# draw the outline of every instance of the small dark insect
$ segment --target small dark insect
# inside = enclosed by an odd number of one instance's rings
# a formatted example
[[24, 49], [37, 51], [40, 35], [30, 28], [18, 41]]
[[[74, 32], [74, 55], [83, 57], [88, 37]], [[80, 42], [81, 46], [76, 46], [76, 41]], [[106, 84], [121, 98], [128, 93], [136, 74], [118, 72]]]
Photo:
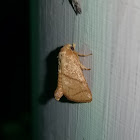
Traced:
[[77, 14], [81, 14], [82, 12], [80, 4], [80, 0], [69, 0], [69, 1], [73, 8], [76, 14], [77, 16]]

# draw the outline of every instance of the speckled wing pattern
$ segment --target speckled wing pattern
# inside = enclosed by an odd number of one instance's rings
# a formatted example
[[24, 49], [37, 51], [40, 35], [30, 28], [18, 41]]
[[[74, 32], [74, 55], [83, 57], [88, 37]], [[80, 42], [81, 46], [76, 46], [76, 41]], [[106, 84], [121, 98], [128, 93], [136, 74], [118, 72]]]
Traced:
[[61, 49], [61, 50], [59, 54], [59, 61], [58, 78], [58, 85], [54, 95], [56, 100], [58, 100], [64, 95], [68, 100], [76, 102], [90, 102], [92, 101], [92, 97], [91, 92], [85, 79], [82, 71], [81, 64], [79, 60], [79, 58], [76, 52], [70, 49], [71, 45], [69, 44], [65, 46]]

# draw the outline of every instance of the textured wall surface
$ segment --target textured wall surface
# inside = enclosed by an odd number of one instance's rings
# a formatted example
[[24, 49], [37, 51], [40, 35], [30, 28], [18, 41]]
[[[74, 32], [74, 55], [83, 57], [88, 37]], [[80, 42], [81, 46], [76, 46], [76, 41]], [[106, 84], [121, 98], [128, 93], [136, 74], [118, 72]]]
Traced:
[[[40, 140], [140, 140], [140, 0], [81, 0], [82, 10], [82, 14], [77, 16], [75, 14], [68, 0], [64, 0], [62, 5], [63, 0], [40, 0], [39, 10], [40, 12], [40, 36], [40, 72], [39, 77], [40, 89], [39, 100], [40, 98], [39, 113], [39, 118]], [[93, 95], [93, 100], [91, 103], [75, 104], [67, 102], [57, 102], [53, 97], [53, 91], [56, 87], [57, 69], [57, 59], [56, 57], [60, 46], [73, 42], [77, 44], [76, 50], [82, 53], [87, 53], [92, 52], [93, 56], [82, 58], [81, 61], [84, 65], [91, 68], [91, 71], [83, 71]]]

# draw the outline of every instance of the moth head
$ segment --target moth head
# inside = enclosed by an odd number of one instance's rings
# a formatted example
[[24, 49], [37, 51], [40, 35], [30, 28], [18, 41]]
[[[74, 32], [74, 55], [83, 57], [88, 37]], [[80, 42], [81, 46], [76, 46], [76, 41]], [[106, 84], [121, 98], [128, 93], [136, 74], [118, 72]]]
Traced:
[[64, 48], [70, 50], [74, 51], [75, 49], [76, 44], [68, 44], [64, 46]]
[[76, 44], [72, 44], [70, 48], [73, 52], [75, 49]]

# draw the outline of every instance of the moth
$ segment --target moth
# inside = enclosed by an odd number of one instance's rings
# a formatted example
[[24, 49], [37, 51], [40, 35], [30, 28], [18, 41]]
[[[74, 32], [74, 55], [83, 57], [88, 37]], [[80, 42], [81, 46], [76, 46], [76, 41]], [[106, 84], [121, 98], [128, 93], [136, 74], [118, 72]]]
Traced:
[[73, 8], [76, 14], [81, 14], [82, 12], [80, 4], [80, 0], [69, 0], [69, 1]]
[[58, 57], [58, 80], [57, 87], [54, 93], [54, 97], [58, 102], [63, 95], [69, 100], [75, 102], [91, 102], [92, 100], [92, 95], [87, 83], [84, 77], [82, 70], [90, 70], [90, 69], [85, 67], [85, 66], [80, 63], [79, 56], [83, 56], [81, 57], [92, 55], [92, 54], [85, 55], [83, 54], [79, 54], [79, 53], [75, 51], [75, 44], [71, 45], [72, 44], [68, 44], [64, 46], [63, 46], [60, 51]]

